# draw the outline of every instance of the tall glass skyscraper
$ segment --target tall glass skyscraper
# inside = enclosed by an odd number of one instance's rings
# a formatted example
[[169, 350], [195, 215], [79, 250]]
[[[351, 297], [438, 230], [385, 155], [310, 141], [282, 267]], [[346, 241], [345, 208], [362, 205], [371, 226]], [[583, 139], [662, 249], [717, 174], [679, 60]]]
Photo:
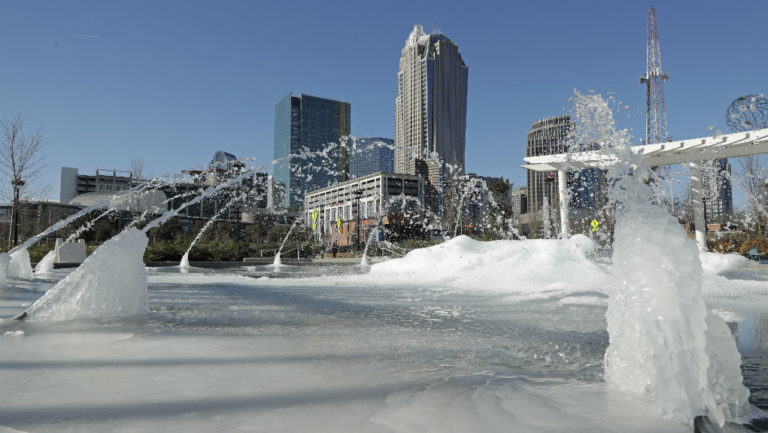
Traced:
[[352, 141], [349, 158], [349, 170], [351, 178], [355, 178], [378, 172], [385, 172], [390, 173], [394, 172], [394, 140], [388, 138], [372, 137], [370, 138], [358, 138]]
[[398, 94], [396, 100], [395, 133], [396, 152], [395, 157], [395, 170], [399, 173], [416, 174], [414, 158], [427, 159], [437, 154], [446, 164], [457, 166], [463, 171], [465, 162], [465, 145], [468, 77], [468, 67], [463, 61], [457, 45], [442, 34], [425, 34], [422, 27], [417, 25], [410, 34], [402, 51], [398, 76]]
[[[301, 207], [306, 192], [327, 186], [339, 179], [342, 155], [338, 150], [342, 138], [350, 135], [351, 108], [350, 103], [302, 94], [295, 96], [290, 93], [275, 105], [274, 146], [274, 159], [284, 159], [274, 165], [274, 178], [284, 192], [283, 207]], [[329, 151], [307, 157], [288, 157], [307, 151], [312, 153], [331, 149]]]

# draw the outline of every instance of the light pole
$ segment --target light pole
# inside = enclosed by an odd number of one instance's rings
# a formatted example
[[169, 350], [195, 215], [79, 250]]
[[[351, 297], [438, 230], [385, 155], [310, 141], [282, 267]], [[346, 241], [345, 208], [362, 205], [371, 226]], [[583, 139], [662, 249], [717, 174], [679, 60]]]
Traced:
[[13, 189], [13, 199], [11, 221], [11, 231], [10, 236], [9, 243], [12, 242], [12, 246], [16, 246], [18, 243], [18, 213], [19, 201], [20, 189], [26, 184], [21, 178], [17, 176], [11, 182]]
[[358, 189], [358, 190], [354, 192], [355, 197], [356, 201], [357, 210], [356, 217], [356, 253], [359, 254], [360, 250], [360, 198], [363, 192]]

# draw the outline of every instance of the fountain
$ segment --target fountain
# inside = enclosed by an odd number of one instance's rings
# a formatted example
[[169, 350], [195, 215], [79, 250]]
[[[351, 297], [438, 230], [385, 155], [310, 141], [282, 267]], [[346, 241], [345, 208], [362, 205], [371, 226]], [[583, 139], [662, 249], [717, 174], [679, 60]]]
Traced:
[[180, 261], [179, 268], [183, 270], [187, 270], [190, 268], [189, 259], [189, 254], [191, 250], [204, 233], [211, 227], [214, 222], [236, 202], [245, 199], [246, 194], [241, 194], [240, 196], [233, 198], [212, 217], [210, 218], [198, 233], [189, 246], [183, 255]]
[[[649, 203], [649, 189], [640, 181], [644, 170], [629, 160], [625, 166], [611, 168], [611, 206], [617, 217], [613, 264], [597, 263], [589, 257], [595, 245], [582, 234], [566, 239], [479, 242], [464, 236], [370, 267], [370, 274], [303, 278], [255, 278], [225, 272], [199, 275], [147, 275], [141, 256], [148, 241], [145, 233], [191, 205], [244, 178], [246, 172], [155, 219], [142, 230], [129, 228], [103, 244], [77, 269], [57, 283], [23, 313], [37, 324], [20, 324], [2, 335], [5, 398], [0, 397], [0, 425], [32, 431], [101, 430], [149, 431], [179, 427], [179, 419], [198, 431], [247, 429], [255, 425], [270, 431], [301, 431], [320, 426], [329, 431], [441, 431], [459, 428], [468, 431], [595, 431], [608, 428], [617, 431], [691, 431], [686, 425], [743, 421], [749, 407], [738, 367], [739, 355], [726, 324], [705, 306], [702, 286], [737, 284], [704, 270], [698, 251], [670, 217]], [[594, 95], [576, 95], [576, 120], [584, 125], [580, 131], [604, 143], [607, 152], [621, 152], [630, 139], [616, 130], [603, 100]], [[281, 254], [300, 218], [293, 222], [274, 259], [279, 267]], [[739, 289], [760, 297], [764, 286], [738, 283]], [[369, 233], [361, 264], [367, 266], [367, 251], [380, 227]], [[76, 319], [71, 325], [50, 325], [45, 322]], [[146, 314], [147, 320], [120, 320]], [[607, 331], [601, 315], [607, 307]], [[254, 382], [244, 388], [242, 376]], [[150, 309], [148, 283], [153, 289]], [[732, 303], [727, 293], [719, 299]]]
[[372, 241], [372, 240], [376, 238], [376, 234], [384, 228], [380, 226], [376, 226], [369, 235], [364, 249], [360, 265], [364, 267], [368, 265], [367, 256], [367, 252]]
[[85, 260], [83, 264], [50, 289], [24, 312], [19, 319], [51, 321], [61, 321], [77, 319], [90, 319], [107, 317], [120, 318], [137, 316], [147, 313], [147, 280], [143, 259], [143, 254], [148, 241], [144, 233], [136, 229], [128, 229], [107, 241]]
[[551, 229], [552, 231], [551, 213], [548, 196], [545, 195], [543, 198], [542, 209], [541, 208], [542, 218], [542, 226], [543, 224], [542, 234], [544, 239], [551, 239], [552, 237]]
[[56, 254], [55, 248], [47, 253], [36, 265], [33, 272], [35, 277], [38, 278], [50, 275], [54, 269], [54, 262]]
[[288, 239], [295, 228], [297, 226], [301, 223], [301, 219], [299, 216], [290, 227], [289, 230], [283, 240], [280, 247], [277, 252], [274, 259], [273, 266], [279, 268], [282, 264], [281, 257], [281, 253]]
[[621, 162], [608, 168], [610, 206], [615, 210], [616, 222], [612, 273], [616, 279], [616, 287], [609, 299], [606, 315], [610, 342], [605, 355], [605, 380], [619, 390], [644, 395], [653, 400], [666, 417], [692, 424], [700, 415], [722, 427], [726, 421], [736, 422], [741, 420], [749, 410], [747, 389], [743, 386], [736, 346], [724, 321], [707, 309], [702, 292], [702, 269], [697, 244], [688, 238], [675, 219], [659, 206], [653, 205], [653, 194], [644, 181], [644, 177], [650, 176], [649, 169], [643, 166], [639, 157], [630, 150], [628, 132], [615, 130], [610, 104], [597, 94], [582, 94], [577, 91], [574, 97], [574, 116], [576, 126], [570, 141], [599, 143], [602, 151]]
[[[153, 191], [157, 188], [170, 184], [172, 181], [164, 181], [161, 177], [145, 183], [140, 184], [126, 191], [122, 191], [91, 206], [82, 209], [76, 213], [55, 223], [40, 233], [27, 239], [21, 244], [15, 247], [8, 253], [1, 253], [10, 255], [11, 266], [4, 271], [10, 271], [13, 278], [34, 278], [32, 270], [27, 249], [50, 234], [67, 226], [81, 217], [100, 209], [107, 208], [95, 218], [79, 228], [67, 238], [66, 242], [70, 242], [83, 232], [91, 228], [95, 222], [115, 211], [136, 196], [145, 194]], [[49, 273], [52, 269], [52, 259], [49, 252], [42, 262], [45, 267], [40, 269], [44, 273]], [[25, 270], [30, 267], [29, 273]]]

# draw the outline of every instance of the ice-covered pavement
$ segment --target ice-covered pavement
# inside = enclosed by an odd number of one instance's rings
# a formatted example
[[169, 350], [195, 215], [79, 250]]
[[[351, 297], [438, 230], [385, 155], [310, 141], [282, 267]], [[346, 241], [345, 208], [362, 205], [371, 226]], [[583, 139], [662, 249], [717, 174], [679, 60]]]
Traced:
[[[546, 275], [548, 268], [521, 249], [508, 262], [484, 264], [488, 271], [463, 280], [450, 275], [470, 272], [458, 263], [476, 262], [486, 253], [467, 250], [453, 263], [432, 263], [433, 273], [415, 279], [404, 265], [384, 273], [385, 265], [366, 275], [295, 278], [264, 278], [244, 267], [235, 271], [197, 273], [149, 272], [149, 312], [145, 317], [123, 320], [13, 323], [0, 330], [0, 427], [0, 431], [55, 432], [109, 431], [122, 432], [186, 431], [343, 432], [659, 432], [689, 432], [691, 427], [663, 419], [655, 405], [636, 396], [614, 392], [602, 381], [603, 356], [607, 343], [605, 316], [606, 291], [600, 265], [580, 261], [581, 251], [551, 263], [570, 261], [574, 270], [590, 266], [591, 275], [571, 278], [572, 284], [555, 284], [566, 277]], [[739, 346], [759, 360], [768, 357], [768, 303], [763, 270], [719, 264], [706, 268], [705, 287], [709, 303], [722, 315], [738, 322]], [[0, 294], [0, 317], [9, 317], [24, 308], [65, 275], [60, 270], [52, 281], [14, 281]], [[489, 271], [496, 266], [522, 266], [538, 262], [542, 281], [536, 285], [534, 272], [519, 280], [513, 268], [504, 278]]]

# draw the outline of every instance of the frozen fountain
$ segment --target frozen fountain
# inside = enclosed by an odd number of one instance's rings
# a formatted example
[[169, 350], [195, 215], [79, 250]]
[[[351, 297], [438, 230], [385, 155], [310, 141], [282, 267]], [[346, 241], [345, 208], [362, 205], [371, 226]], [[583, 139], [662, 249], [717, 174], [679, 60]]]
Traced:
[[238, 197], [235, 197], [229, 200], [226, 205], [221, 208], [214, 216], [210, 218], [197, 234], [183, 255], [180, 261], [179, 268], [182, 270], [187, 270], [190, 268], [189, 259], [189, 253], [200, 238], [224, 212], [228, 211], [231, 206], [237, 202], [245, 198], [245, 194], [243, 194]]
[[290, 227], [279, 248], [275, 256], [273, 264], [274, 267], [279, 268], [282, 264], [281, 257], [281, 253], [288, 239], [292, 233], [295, 228], [301, 223], [301, 219], [299, 216]]
[[598, 94], [582, 94], [577, 92], [574, 98], [574, 121], [576, 125], [571, 141], [576, 143], [591, 142], [600, 144], [601, 150], [621, 162], [608, 167], [610, 205], [615, 211], [616, 222], [612, 273], [616, 286], [609, 298], [607, 316], [610, 343], [605, 354], [605, 380], [619, 390], [643, 395], [653, 400], [666, 417], [692, 424], [697, 417], [704, 416], [722, 427], [726, 421], [739, 422], [749, 412], [748, 391], [742, 384], [739, 353], [724, 321], [710, 311], [705, 304], [702, 291], [702, 268], [696, 243], [688, 238], [676, 220], [659, 206], [652, 205], [653, 195], [643, 179], [651, 174], [630, 149], [628, 132], [616, 130], [609, 104]]
[[[0, 424], [29, 431], [94, 430], [152, 431], [185, 428], [195, 431], [238, 431], [258, 425], [269, 431], [576, 431], [691, 431], [685, 425], [704, 415], [715, 424], [743, 421], [749, 406], [739, 370], [739, 355], [727, 326], [704, 305], [702, 265], [698, 250], [669, 215], [649, 204], [651, 194], [641, 180], [645, 172], [626, 151], [629, 136], [615, 130], [608, 105], [596, 95], [576, 95], [574, 121], [580, 125], [578, 140], [589, 138], [622, 155], [627, 164], [610, 168], [612, 209], [617, 217], [613, 264], [596, 263], [591, 257], [595, 244], [581, 234], [565, 239], [479, 242], [464, 236], [370, 267], [370, 274], [303, 278], [269, 278], [220, 273], [194, 275], [150, 274], [151, 299], [142, 255], [147, 243], [146, 233], [193, 204], [244, 178], [247, 172], [160, 216], [141, 230], [130, 228], [104, 243], [78, 268], [51, 288], [23, 313], [39, 323], [13, 325], [30, 334], [6, 333], [2, 336], [5, 398], [0, 397]], [[292, 232], [301, 221], [292, 223], [275, 257], [275, 267]], [[379, 227], [369, 234], [360, 264], [367, 267], [367, 252]], [[147, 320], [119, 322], [110, 319], [144, 316]], [[45, 321], [79, 320], [54, 328]], [[602, 314], [607, 303], [608, 346]], [[8, 267], [11, 256], [0, 256], [0, 267]], [[712, 275], [708, 279], [727, 286], [725, 278]], [[764, 288], [744, 285], [758, 294]]]
[[371, 243], [376, 237], [377, 233], [383, 229], [383, 227], [377, 226], [369, 235], [364, 249], [360, 265], [363, 266], [368, 266], [367, 252]]
[[552, 237], [551, 229], [552, 231], [551, 213], [548, 196], [545, 195], [543, 198], [542, 211], [541, 209], [542, 217], [542, 222], [543, 226], [542, 233], [544, 239], [551, 239]]
[[34, 276], [37, 278], [49, 275], [54, 271], [54, 264], [56, 253], [55, 247], [47, 253], [37, 264], [34, 269]]
[[82, 265], [50, 289], [29, 308], [20, 319], [51, 321], [60, 321], [78, 319], [124, 318], [145, 314], [147, 310], [147, 280], [143, 259], [143, 255], [148, 240], [144, 233], [136, 229], [128, 229], [102, 244]]

